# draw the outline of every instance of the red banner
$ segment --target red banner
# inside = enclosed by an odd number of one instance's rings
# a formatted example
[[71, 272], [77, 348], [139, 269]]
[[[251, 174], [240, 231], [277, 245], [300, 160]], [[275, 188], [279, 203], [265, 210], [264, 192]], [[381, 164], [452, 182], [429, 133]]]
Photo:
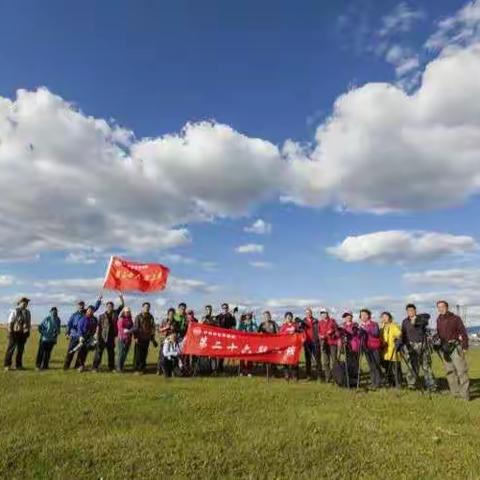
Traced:
[[305, 334], [271, 334], [251, 333], [221, 328], [199, 323], [194, 323], [189, 325], [182, 349], [182, 353], [189, 355], [240, 359], [243, 360], [269, 363], [298, 365]]
[[105, 278], [104, 284], [104, 288], [121, 291], [129, 291], [152, 292], [165, 289], [169, 272], [168, 268], [160, 264], [150, 263], [146, 264], [128, 261], [117, 257], [111, 257]]

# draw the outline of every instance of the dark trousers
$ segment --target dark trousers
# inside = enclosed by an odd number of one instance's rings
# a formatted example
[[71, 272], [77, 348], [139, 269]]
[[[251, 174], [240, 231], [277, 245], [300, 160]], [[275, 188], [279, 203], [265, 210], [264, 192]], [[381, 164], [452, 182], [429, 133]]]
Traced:
[[346, 355], [345, 359], [349, 374], [352, 378], [350, 380], [351, 385], [354, 381], [352, 379], [353, 377], [355, 382], [358, 375], [359, 361], [359, 352], [355, 352], [353, 351], [349, 348], [348, 347], [346, 351]]
[[52, 342], [44, 341], [40, 340], [36, 360], [36, 367], [40, 369], [49, 369], [49, 363], [52, 350], [56, 342]]
[[115, 348], [114, 339], [109, 342], [105, 342], [101, 340], [97, 345], [95, 350], [95, 354], [93, 364], [93, 369], [98, 369], [101, 364], [102, 360], [103, 353], [105, 349], [107, 350], [108, 360], [108, 367], [110, 371], [114, 370], [115, 366]]
[[242, 361], [244, 360], [240, 361], [240, 372], [245, 375], [251, 374], [253, 370], [253, 362], [249, 361]]
[[23, 368], [23, 362], [22, 364], [24, 348], [28, 337], [26, 334], [18, 332], [13, 332], [9, 334], [7, 347], [4, 362], [4, 367], [11, 367], [12, 363], [13, 356], [16, 349], [15, 364], [17, 368]]
[[78, 349], [77, 359], [75, 367], [77, 368], [81, 367], [83, 368], [85, 367], [86, 359], [88, 354], [88, 350], [87, 346], [84, 344]]
[[[304, 346], [305, 366], [307, 378], [308, 377], [315, 379], [319, 378], [321, 373], [321, 358], [319, 345], [313, 342], [305, 342]], [[315, 371], [312, 375], [312, 358], [315, 363]]]
[[178, 366], [178, 358], [174, 357], [169, 358], [163, 357], [162, 362], [162, 369], [165, 377], [168, 378], [173, 376], [174, 369]]
[[288, 380], [292, 379], [299, 380], [299, 366], [298, 364], [296, 365], [284, 365], [284, 376], [286, 380]]
[[129, 351], [130, 345], [130, 343], [124, 343], [123, 341], [119, 340], [118, 339], [117, 346], [117, 370], [119, 371], [123, 371], [124, 369], [125, 362]]
[[63, 368], [67, 371], [70, 367], [74, 356], [77, 355], [75, 364], [75, 368], [78, 368], [80, 364], [79, 363], [79, 350], [76, 350], [76, 351], [72, 353], [73, 348], [74, 349], [78, 346], [79, 340], [78, 338], [70, 338], [69, 343], [67, 348], [67, 352], [64, 360], [64, 364]]
[[375, 350], [365, 349], [364, 351], [366, 359], [368, 364], [370, 377], [372, 386], [378, 388], [381, 384], [381, 379], [380, 360], [379, 351]]
[[138, 340], [135, 344], [135, 370], [139, 371], [143, 371], [146, 369], [148, 352], [149, 348], [150, 340]]

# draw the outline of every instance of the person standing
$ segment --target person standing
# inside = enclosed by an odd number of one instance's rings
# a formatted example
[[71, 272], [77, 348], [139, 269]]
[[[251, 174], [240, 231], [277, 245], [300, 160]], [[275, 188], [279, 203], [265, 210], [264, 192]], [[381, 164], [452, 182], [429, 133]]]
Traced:
[[136, 373], [141, 374], [145, 373], [150, 342], [157, 347], [157, 343], [155, 339], [155, 325], [154, 318], [150, 311], [151, 306], [149, 302], [145, 302], [142, 306], [142, 312], [136, 316], [134, 325], [135, 349], [135, 367]]
[[[276, 322], [272, 320], [270, 311], [263, 311], [263, 319], [258, 328], [258, 333], [269, 334], [278, 334], [279, 328]], [[268, 363], [265, 365], [267, 377], [269, 374], [270, 369], [274, 378], [277, 374], [277, 365]]]
[[117, 364], [116, 366], [117, 372], [122, 373], [124, 369], [125, 362], [129, 351], [132, 339], [132, 333], [134, 326], [130, 308], [127, 305], [120, 314], [117, 321], [117, 330], [118, 334], [117, 339]]
[[359, 364], [360, 341], [359, 327], [358, 323], [353, 321], [353, 316], [352, 312], [348, 311], [343, 313], [342, 318], [343, 321], [340, 332], [343, 336], [343, 345], [345, 349], [345, 359], [347, 367], [348, 367], [349, 383], [353, 383], [353, 378], [356, 378], [358, 374]]
[[[318, 320], [313, 315], [312, 308], [307, 308], [305, 317], [302, 321], [306, 338], [304, 344], [305, 367], [307, 377], [313, 380], [319, 379], [321, 374], [321, 357], [320, 350], [319, 327]], [[312, 358], [315, 362], [315, 373], [312, 375]]]
[[320, 314], [320, 319], [318, 323], [318, 327], [321, 355], [321, 364], [324, 370], [325, 378], [326, 383], [330, 381], [333, 368], [337, 360], [339, 335], [338, 334], [338, 327], [334, 319], [330, 317], [328, 311], [325, 309], [321, 309]]
[[[299, 333], [299, 329], [298, 325], [295, 321], [292, 312], [286, 312], [284, 317], [284, 321], [280, 329], [279, 334], [290, 334]], [[295, 365], [284, 365], [284, 377], [287, 382], [293, 379], [297, 381], [299, 380], [299, 364]]]
[[39, 324], [38, 329], [40, 335], [39, 344], [36, 360], [36, 369], [40, 370], [49, 369], [49, 363], [52, 350], [57, 341], [57, 338], [60, 333], [61, 325], [61, 321], [58, 315], [58, 311], [56, 307], [52, 307], [48, 316]]
[[398, 350], [405, 355], [407, 363], [411, 367], [407, 369], [406, 376], [407, 384], [410, 389], [414, 389], [418, 381], [421, 381], [420, 376], [420, 370], [423, 371], [424, 382], [427, 389], [431, 391], [436, 391], [436, 386], [432, 370], [431, 353], [427, 341], [427, 331], [430, 315], [425, 313], [421, 314], [417, 314], [417, 310], [415, 304], [408, 304], [406, 307], [407, 316], [402, 323], [402, 335], [401, 340], [398, 344]]
[[205, 312], [203, 316], [201, 317], [200, 322], [209, 325], [213, 325], [213, 326], [217, 325], [216, 318], [213, 314], [213, 310], [211, 305], [206, 305], [205, 308]]
[[[236, 319], [234, 315], [230, 312], [228, 303], [223, 303], [221, 307], [223, 313], [217, 315], [216, 319], [218, 327], [226, 329], [234, 329], [236, 326]], [[224, 358], [217, 358], [217, 364], [216, 373], [224, 373]]]
[[80, 373], [84, 371], [88, 351], [94, 348], [93, 346], [95, 342], [95, 335], [98, 321], [94, 314], [95, 310], [95, 306], [91, 305], [87, 307], [87, 308], [84, 316], [78, 321], [78, 336], [79, 334], [77, 359], [78, 365], [78, 370]]
[[105, 349], [107, 350], [108, 360], [108, 367], [110, 372], [114, 371], [115, 367], [115, 342], [117, 335], [117, 324], [119, 315], [124, 307], [124, 299], [122, 294], [119, 294], [120, 304], [115, 310], [113, 301], [106, 302], [106, 311], [99, 316], [96, 334], [97, 341], [92, 371], [97, 373], [102, 360], [103, 353]]
[[401, 384], [401, 367], [399, 354], [397, 352], [398, 341], [401, 337], [401, 328], [393, 321], [393, 317], [390, 312], [385, 311], [381, 315], [381, 320], [380, 335], [382, 347], [381, 356], [381, 364], [385, 372], [387, 382], [392, 386], [400, 388]]
[[439, 351], [443, 362], [451, 394], [455, 397], [461, 398], [468, 401], [470, 399], [469, 386], [468, 366], [465, 357], [465, 353], [468, 349], [468, 335], [463, 322], [461, 318], [450, 311], [448, 303], [443, 300], [437, 301], [437, 309], [439, 314], [437, 320], [437, 332], [441, 342], [441, 346]]
[[4, 362], [4, 367], [7, 371], [11, 369], [13, 356], [16, 350], [15, 365], [14, 369], [23, 370], [23, 356], [25, 345], [30, 334], [31, 328], [31, 314], [28, 308], [30, 300], [23, 296], [17, 303], [17, 307], [13, 310], [11, 312], [8, 319], [8, 342]]
[[[254, 319], [253, 312], [249, 312], [241, 315], [238, 328], [239, 331], [248, 332], [253, 333], [258, 331], [258, 327]], [[240, 375], [245, 375], [251, 378], [252, 374], [254, 365], [252, 361], [240, 360]]]
[[[78, 356], [79, 335], [78, 328], [80, 321], [86, 313], [85, 303], [82, 299], [77, 304], [77, 310], [71, 315], [67, 325], [66, 336], [69, 340], [67, 348], [67, 352], [64, 361], [63, 369], [68, 370], [75, 355], [77, 352], [77, 356], [74, 368], [78, 368], [80, 366]], [[93, 308], [95, 313], [101, 306], [102, 296], [99, 296]]]
[[365, 355], [368, 364], [372, 389], [378, 389], [381, 385], [381, 377], [380, 356], [379, 352], [381, 347], [380, 332], [378, 324], [371, 319], [372, 315], [370, 310], [364, 308], [360, 312], [360, 326], [359, 324], [361, 339], [361, 350]]
[[174, 319], [177, 324], [176, 330], [178, 333], [178, 335], [181, 339], [185, 336], [187, 328], [187, 315], [186, 311], [187, 307], [186, 303], [181, 302], [178, 306], [176, 313], [175, 311]]

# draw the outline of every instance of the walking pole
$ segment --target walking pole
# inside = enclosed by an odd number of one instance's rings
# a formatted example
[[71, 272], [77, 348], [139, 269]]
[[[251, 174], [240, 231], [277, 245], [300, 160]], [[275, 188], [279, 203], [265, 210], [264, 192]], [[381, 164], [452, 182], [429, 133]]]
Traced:
[[363, 350], [363, 337], [360, 338], [360, 343], [358, 359], [358, 367], [357, 380], [357, 384], [356, 389], [358, 390], [360, 385], [361, 365], [361, 361]]
[[345, 359], [345, 368], [346, 374], [347, 388], [350, 389], [350, 380], [349, 376], [348, 359], [348, 350], [347, 352], [348, 344], [348, 339], [344, 336], [343, 340], [343, 344]]
[[267, 382], [267, 384], [270, 380], [269, 369], [270, 371], [270, 365], [268, 362], [266, 365]]

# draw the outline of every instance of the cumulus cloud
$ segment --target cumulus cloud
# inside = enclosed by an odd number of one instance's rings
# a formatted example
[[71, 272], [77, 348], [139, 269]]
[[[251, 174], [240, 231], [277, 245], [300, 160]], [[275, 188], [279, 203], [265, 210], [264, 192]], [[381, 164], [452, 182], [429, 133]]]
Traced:
[[19, 90], [15, 101], [0, 97], [0, 158], [2, 201], [0, 205], [0, 258], [28, 257], [47, 250], [65, 250], [70, 252], [69, 261], [82, 261], [76, 250], [87, 251], [95, 248], [112, 249], [119, 246], [126, 250], [140, 251], [181, 245], [190, 242], [190, 234], [183, 224], [219, 216], [244, 214], [257, 203], [271, 198], [277, 190], [284, 163], [276, 146], [264, 140], [246, 137], [227, 126], [208, 122], [187, 125], [181, 133], [157, 138], [136, 140], [132, 132], [100, 119], [87, 116], [59, 97], [43, 88], [34, 91]]
[[385, 83], [371, 83], [355, 89], [337, 98], [332, 116], [317, 130], [315, 147], [311, 153], [290, 142], [286, 146], [285, 153], [290, 158], [291, 190], [287, 198], [301, 205], [343, 205], [349, 209], [380, 213], [445, 207], [460, 204], [480, 191], [480, 106], [471, 99], [480, 96], [480, 45], [475, 45], [435, 59], [426, 67], [420, 88], [413, 94], [409, 95], [399, 88]]
[[272, 229], [272, 225], [268, 223], [261, 219], [257, 219], [253, 224], [244, 228], [244, 232], [251, 233], [261, 235], [266, 235], [271, 233]]
[[[480, 43], [447, 51], [426, 66], [420, 87], [412, 95], [389, 83], [370, 83], [350, 90], [336, 100], [332, 113], [318, 128], [314, 144], [305, 146], [288, 139], [281, 148], [265, 140], [244, 135], [227, 126], [211, 122], [188, 124], [181, 132], [148, 139], [137, 139], [133, 132], [101, 119], [90, 117], [44, 88], [34, 91], [19, 90], [15, 100], [0, 97], [0, 186], [3, 195], [0, 204], [0, 259], [30, 259], [45, 251], [65, 251], [69, 262], [93, 262], [93, 257], [78, 252], [123, 250], [142, 251], [173, 247], [191, 242], [187, 224], [214, 218], [248, 214], [260, 203], [281, 198], [301, 205], [318, 207], [342, 205], [345, 209], [380, 213], [440, 208], [458, 205], [480, 192], [480, 106], [474, 101], [480, 94]], [[413, 62], [400, 51], [391, 54], [403, 71], [414, 69]], [[255, 233], [269, 231], [268, 224], [257, 221], [249, 227]]]
[[260, 244], [256, 244], [252, 243], [251, 244], [247, 244], [239, 246], [235, 249], [236, 252], [240, 254], [261, 253], [263, 253], [264, 249], [264, 246]]
[[339, 245], [327, 248], [327, 253], [347, 262], [354, 262], [367, 261], [379, 263], [399, 263], [419, 261], [431, 261], [451, 255], [457, 255], [472, 252], [478, 249], [478, 244], [471, 236], [458, 236], [434, 232], [417, 232], [397, 230], [376, 232], [363, 235], [346, 237]]

